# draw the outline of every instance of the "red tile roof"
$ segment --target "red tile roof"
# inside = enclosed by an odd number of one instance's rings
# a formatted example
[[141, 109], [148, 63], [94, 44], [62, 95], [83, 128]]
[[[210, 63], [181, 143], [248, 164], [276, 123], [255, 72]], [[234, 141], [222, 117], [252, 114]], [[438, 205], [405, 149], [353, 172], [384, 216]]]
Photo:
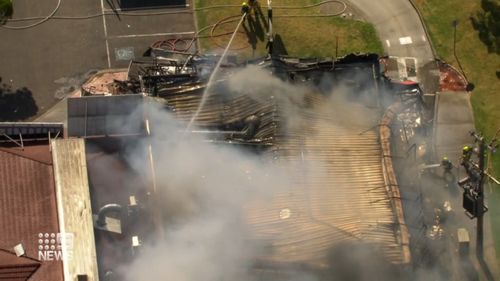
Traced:
[[25, 145], [24, 149], [18, 146], [0, 146], [0, 151], [7, 152], [21, 157], [26, 158], [39, 162], [47, 164], [52, 164], [52, 157], [47, 145], [42, 145], [38, 144], [40, 145], [26, 146]]
[[[55, 233], [59, 232], [57, 212], [56, 197], [52, 166], [48, 160], [50, 156], [49, 145], [40, 146], [26, 146], [23, 152], [12, 148], [0, 148], [0, 249], [12, 250], [15, 245], [22, 243], [27, 257], [38, 260], [39, 233]], [[41, 261], [40, 267], [30, 279], [30, 281], [56, 281], [63, 280], [61, 261]], [[0, 268], [3, 264], [3, 259], [0, 259]]]
[[28, 280], [36, 271], [40, 267], [40, 262], [36, 260], [23, 256], [19, 257], [14, 253], [6, 250], [0, 249], [0, 280]]

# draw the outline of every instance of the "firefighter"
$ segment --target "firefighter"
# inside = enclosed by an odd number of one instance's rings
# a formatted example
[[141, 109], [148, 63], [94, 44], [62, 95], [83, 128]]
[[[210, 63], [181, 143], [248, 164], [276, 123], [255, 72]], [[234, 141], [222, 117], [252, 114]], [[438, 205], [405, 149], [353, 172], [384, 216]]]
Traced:
[[244, 15], [248, 15], [250, 11], [250, 7], [247, 2], [243, 2], [241, 8], [241, 13]]
[[449, 160], [447, 156], [445, 156], [442, 158], [441, 165], [443, 167], [445, 174], [450, 173], [453, 167], [453, 165], [450, 160]]
[[452, 172], [453, 165], [451, 161], [449, 160], [447, 156], [444, 156], [441, 161], [441, 167], [443, 167], [443, 178], [445, 179], [446, 183], [446, 187], [449, 187], [449, 184], [453, 182], [454, 182], [454, 176]]
[[466, 146], [463, 147], [462, 154], [461, 164], [465, 169], [468, 175], [470, 172], [471, 163], [470, 162], [473, 151], [472, 147], [466, 145]]
[[463, 147], [462, 154], [462, 160], [461, 164], [464, 165], [468, 164], [470, 160], [473, 151], [472, 147], [466, 145], [466, 146]]

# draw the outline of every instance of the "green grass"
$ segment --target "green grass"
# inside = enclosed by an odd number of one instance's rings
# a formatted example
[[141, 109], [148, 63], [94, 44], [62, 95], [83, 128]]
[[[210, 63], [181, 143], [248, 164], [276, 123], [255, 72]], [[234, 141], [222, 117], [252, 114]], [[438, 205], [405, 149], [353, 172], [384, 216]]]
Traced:
[[[296, 18], [282, 17], [288, 15], [321, 15], [321, 7], [313, 7], [315, 8], [286, 10], [280, 9], [274, 10], [274, 33], [280, 37], [287, 52], [290, 56], [307, 57], [334, 57], [336, 53], [336, 43], [338, 39], [337, 56], [342, 56], [354, 52], [383, 54], [383, 47], [372, 25], [364, 22], [334, 17]], [[248, 42], [249, 38], [242, 27], [232, 46], [241, 50], [235, 51], [239, 56], [246, 58], [262, 56], [266, 54], [267, 32], [264, 22], [261, 18], [255, 32], [249, 35], [257, 34], [256, 38], [255, 51]], [[204, 10], [196, 12], [199, 29], [215, 23], [224, 18], [231, 16], [238, 16], [241, 12], [239, 7]], [[219, 52], [223, 49], [217, 46], [212, 38], [200, 38], [201, 49], [205, 52]], [[291, 5], [308, 5], [322, 2], [317, 0], [284, 0], [278, 1], [274, 0], [272, 4], [276, 6]], [[202, 8], [206, 6], [241, 3], [229, 0], [216, 0], [210, 1], [196, 0], [196, 8]], [[237, 17], [234, 21], [224, 24], [217, 28], [215, 34], [230, 32], [237, 26]], [[219, 46], [225, 46], [229, 40], [229, 35], [215, 39]], [[210, 34], [210, 28], [200, 34], [202, 37]], [[267, 10], [263, 6], [262, 11], [266, 18]], [[259, 1], [264, 5], [266, 1]], [[247, 21], [245, 26], [249, 27]]]
[[[494, 53], [489, 53], [485, 44], [479, 39], [478, 32], [473, 28], [471, 19], [478, 11], [482, 11], [480, 0], [416, 0], [417, 4], [423, 15], [436, 51], [439, 57], [454, 66], [459, 67], [453, 56], [453, 31], [452, 21], [458, 19], [456, 51], [467, 77], [475, 86], [471, 99], [477, 130], [485, 134], [489, 140], [500, 126], [500, 82], [496, 72], [500, 70], [500, 56]], [[496, 186], [493, 192], [488, 194], [491, 220], [498, 256], [500, 252], [500, 187]], [[500, 152], [494, 156], [489, 166], [490, 171], [498, 177], [500, 176]]]
[[[476, 86], [473, 92], [471, 100], [474, 112], [476, 128], [490, 138], [500, 126], [500, 81], [496, 74], [500, 69], [500, 56], [494, 53], [488, 53], [487, 48], [480, 40], [477, 31], [473, 28], [470, 17], [482, 10], [480, 0], [416, 0], [423, 15], [431, 36], [432, 41], [439, 57], [458, 68], [458, 64], [455, 60], [453, 54], [453, 30], [452, 21], [458, 19], [456, 51], [457, 55], [469, 80]], [[500, 176], [500, 153], [494, 156], [493, 164], [495, 174]]]

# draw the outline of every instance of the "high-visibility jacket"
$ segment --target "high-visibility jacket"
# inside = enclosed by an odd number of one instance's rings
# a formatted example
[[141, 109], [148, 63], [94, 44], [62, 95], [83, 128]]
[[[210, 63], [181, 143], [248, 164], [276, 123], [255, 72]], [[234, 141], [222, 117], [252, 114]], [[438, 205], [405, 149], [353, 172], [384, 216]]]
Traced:
[[447, 157], [443, 157], [442, 161], [441, 162], [442, 167], [447, 171], [451, 170], [453, 168], [453, 164], [451, 162]]
[[464, 146], [462, 152], [462, 165], [467, 164], [470, 160], [473, 151], [471, 147], [467, 146]]

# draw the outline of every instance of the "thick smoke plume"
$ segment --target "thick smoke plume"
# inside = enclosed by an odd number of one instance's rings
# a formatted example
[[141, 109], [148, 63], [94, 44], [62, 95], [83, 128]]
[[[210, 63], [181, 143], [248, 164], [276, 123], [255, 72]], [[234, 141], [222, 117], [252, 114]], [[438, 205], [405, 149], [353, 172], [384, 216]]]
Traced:
[[144, 173], [149, 173], [149, 163], [137, 163], [133, 154], [142, 152], [151, 143], [154, 153], [154, 161], [156, 169], [156, 183], [167, 224], [164, 239], [146, 244], [140, 256], [131, 268], [125, 268], [128, 280], [140, 281], [169, 279], [182, 281], [201, 280], [246, 280], [250, 278], [246, 273], [252, 267], [252, 259], [258, 256], [263, 250], [263, 246], [253, 241], [245, 223], [242, 207], [250, 202], [266, 200], [279, 190], [289, 186], [288, 177], [285, 170], [275, 165], [268, 159], [261, 158], [254, 154], [228, 146], [211, 144], [202, 138], [184, 134], [182, 124], [178, 123], [170, 114], [161, 109], [153, 107], [148, 110], [153, 138], [139, 144], [137, 150], [130, 153], [129, 161], [135, 169]]
[[[136, 171], [145, 174], [150, 173], [150, 163], [138, 161], [145, 158], [133, 156], [152, 147], [158, 193], [166, 224], [165, 235], [153, 241], [146, 241], [138, 257], [130, 266], [121, 269], [128, 281], [173, 280], [177, 281], [266, 280], [254, 272], [254, 261], [269, 251], [269, 246], [252, 238], [252, 233], [245, 221], [245, 207], [252, 203], [270, 201], [276, 193], [285, 191], [291, 186], [292, 176], [286, 172], [292, 170], [281, 161], [278, 165], [268, 158], [224, 144], [215, 145], [203, 138], [184, 133], [185, 126], [162, 108], [150, 105], [147, 111], [153, 137], [139, 143], [136, 150], [130, 151], [128, 161]], [[283, 279], [296, 281], [327, 280], [402, 280], [402, 271], [385, 261], [380, 249], [360, 244], [355, 245], [343, 244], [335, 249], [327, 256], [331, 268], [315, 275], [299, 269], [294, 269]], [[233, 74], [225, 87], [228, 95], [247, 95], [264, 102], [272, 95], [280, 105], [288, 124], [305, 125], [297, 115], [308, 106], [306, 96], [311, 91], [319, 91], [318, 88], [294, 85], [274, 77], [267, 71], [251, 66]], [[368, 129], [378, 122], [363, 114], [349, 98], [350, 90], [348, 85], [338, 88], [324, 107], [333, 106], [339, 113], [339, 126], [347, 128], [351, 125]], [[308, 162], [304, 169], [317, 173], [328, 173], [319, 169], [317, 163]], [[284, 278], [276, 276], [272, 280]], [[429, 276], [424, 272], [420, 276]]]

